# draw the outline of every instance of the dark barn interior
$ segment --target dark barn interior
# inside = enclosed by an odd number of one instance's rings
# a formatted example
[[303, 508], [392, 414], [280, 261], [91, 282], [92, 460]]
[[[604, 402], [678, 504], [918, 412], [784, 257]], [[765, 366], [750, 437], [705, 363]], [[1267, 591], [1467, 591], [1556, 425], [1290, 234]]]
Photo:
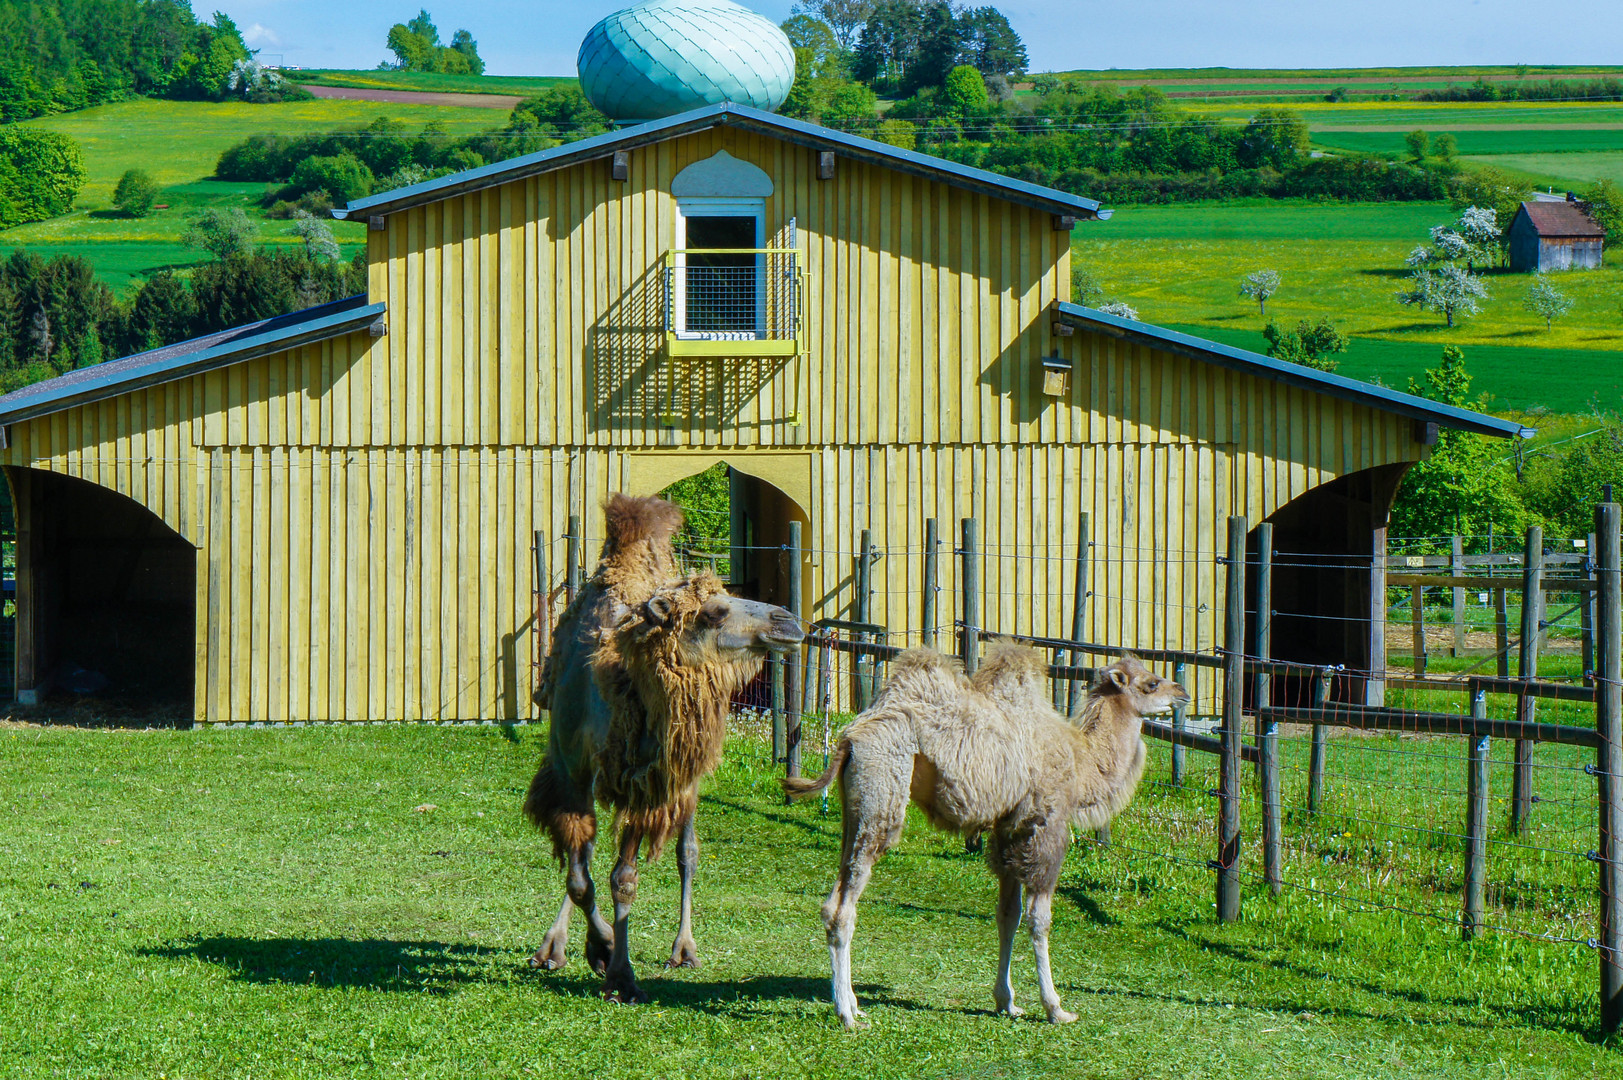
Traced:
[[20, 702], [34, 705], [53, 695], [191, 716], [196, 650], [195, 610], [197, 550], [153, 513], [105, 487], [39, 470], [7, 467], [17, 520], [17, 685]]

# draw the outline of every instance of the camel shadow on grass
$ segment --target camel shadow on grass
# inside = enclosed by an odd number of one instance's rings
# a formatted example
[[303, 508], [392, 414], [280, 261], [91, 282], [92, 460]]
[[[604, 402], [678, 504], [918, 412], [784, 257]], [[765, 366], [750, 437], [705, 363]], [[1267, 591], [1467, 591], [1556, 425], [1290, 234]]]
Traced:
[[[668, 972], [656, 968], [638, 971], [638, 983], [649, 997], [649, 1006], [677, 1008], [715, 1015], [743, 1016], [756, 1012], [760, 1005], [780, 1001], [799, 1002], [816, 1009], [829, 1007], [829, 978], [792, 975], [713, 979], [694, 978], [691, 973]], [[572, 973], [533, 972], [537, 985], [562, 996], [596, 998], [602, 981], [582, 966]], [[913, 1012], [949, 1011], [893, 994], [890, 987], [880, 984], [859, 984], [856, 988], [866, 1003]]]

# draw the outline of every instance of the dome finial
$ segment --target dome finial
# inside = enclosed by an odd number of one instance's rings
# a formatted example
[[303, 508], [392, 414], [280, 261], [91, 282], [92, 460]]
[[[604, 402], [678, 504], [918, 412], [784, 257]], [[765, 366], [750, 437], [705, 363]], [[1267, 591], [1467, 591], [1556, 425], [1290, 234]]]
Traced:
[[774, 112], [787, 96], [795, 77], [795, 53], [784, 32], [766, 18], [730, 0], [647, 0], [607, 16], [587, 33], [578, 56], [579, 81], [586, 96], [604, 114], [618, 121], [646, 121], [728, 101]]

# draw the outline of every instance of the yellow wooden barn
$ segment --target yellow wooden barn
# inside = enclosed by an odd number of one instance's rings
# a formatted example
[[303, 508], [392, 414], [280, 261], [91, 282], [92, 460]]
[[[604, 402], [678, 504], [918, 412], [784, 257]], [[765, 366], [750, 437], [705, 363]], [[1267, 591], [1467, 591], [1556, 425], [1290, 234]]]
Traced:
[[[1370, 612], [1370, 564], [1396, 483], [1442, 425], [1515, 436], [1515, 425], [1067, 304], [1071, 227], [1108, 228], [1095, 202], [748, 108], [722, 104], [361, 200], [339, 213], [369, 222], [368, 295], [67, 374], [0, 398], [4, 460], [18, 515], [18, 689], [30, 701], [81, 668], [110, 679], [109, 693], [140, 687], [178, 693], [198, 722], [519, 719], [530, 715], [535, 533], [556, 544], [574, 514], [598, 537], [600, 501], [611, 491], [651, 492], [721, 461], [731, 466], [744, 546], [734, 577], [767, 599], [783, 599], [792, 576], [779, 553], [790, 519], [803, 523], [802, 597], [809, 618], [851, 616], [853, 555], [863, 529], [882, 555], [869, 616], [902, 642], [920, 630], [925, 519], [935, 517], [949, 541], [963, 516], [979, 519], [984, 624], [1010, 632], [1067, 635], [1080, 514], [1093, 521], [1088, 637], [1143, 646], [1210, 648], [1218, 635], [1225, 517], [1275, 521], [1278, 547], [1327, 564], [1277, 586], [1326, 618], [1275, 639], [1302, 658], [1360, 662], [1369, 643], [1333, 617]], [[956, 562], [940, 559], [943, 598], [956, 588]]]

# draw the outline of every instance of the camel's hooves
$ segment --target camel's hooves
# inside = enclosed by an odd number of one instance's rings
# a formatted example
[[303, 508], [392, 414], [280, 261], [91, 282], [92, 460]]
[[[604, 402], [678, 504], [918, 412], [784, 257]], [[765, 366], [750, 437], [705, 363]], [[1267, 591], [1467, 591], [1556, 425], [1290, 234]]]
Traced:
[[1017, 1018], [1025, 1015], [1025, 1010], [1017, 1005], [1011, 1003], [1006, 1005], [1000, 1005], [997, 1010], [999, 1014]]
[[567, 955], [562, 944], [545, 943], [528, 959], [529, 968], [544, 970], [556, 970], [564, 967], [567, 962]]
[[1077, 1014], [1066, 1011], [1062, 1009], [1056, 1009], [1048, 1013], [1048, 1019], [1051, 1023], [1058, 1024], [1067, 1024], [1076, 1021], [1078, 1018]]
[[589, 937], [586, 946], [586, 960], [589, 967], [596, 975], [605, 975], [612, 955], [612, 945]]
[[605, 985], [601, 992], [604, 1001], [629, 1005], [646, 1004], [649, 1000], [648, 994], [633, 982], [616, 986]]
[[695, 944], [691, 941], [677, 943], [673, 948], [670, 958], [665, 963], [665, 968], [674, 968], [697, 969], [700, 965]]
[[870, 1023], [866, 1018], [866, 1014], [858, 1010], [854, 1016], [840, 1016], [843, 1027], [847, 1031], [853, 1031], [870, 1027]]

